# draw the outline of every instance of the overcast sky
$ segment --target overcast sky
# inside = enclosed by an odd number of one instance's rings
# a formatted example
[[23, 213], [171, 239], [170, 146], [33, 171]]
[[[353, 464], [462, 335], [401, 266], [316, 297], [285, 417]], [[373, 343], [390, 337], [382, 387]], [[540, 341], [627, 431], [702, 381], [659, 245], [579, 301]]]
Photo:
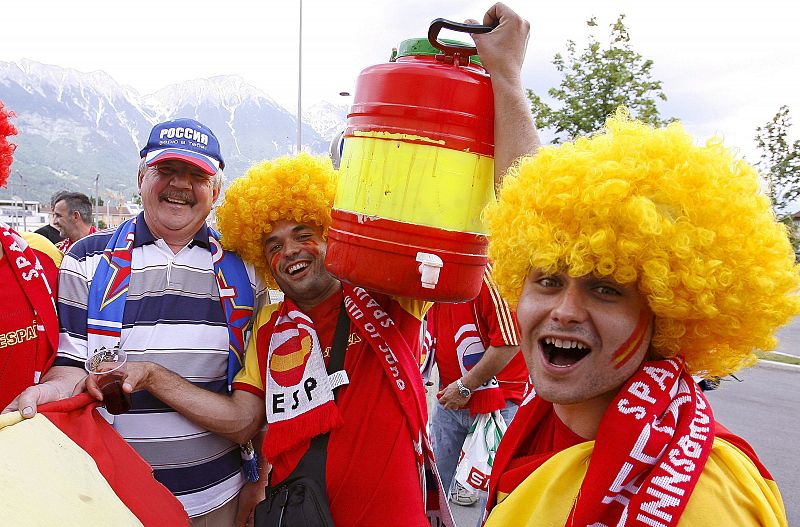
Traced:
[[[662, 115], [678, 117], [700, 140], [721, 133], [727, 143], [752, 157], [754, 128], [770, 119], [782, 104], [790, 105], [796, 120], [800, 120], [800, 36], [796, 1], [641, 0], [511, 1], [506, 2], [532, 23], [532, 33], [523, 74], [526, 86], [542, 93], [559, 80], [551, 61], [554, 52], [563, 51], [568, 38], [584, 43], [587, 33], [584, 21], [592, 15], [597, 16], [603, 38], [619, 13], [625, 13], [634, 48], [655, 63], [654, 76], [662, 81], [669, 101], [661, 105]], [[244, 0], [206, 1], [19, 0], [3, 3], [0, 61], [17, 61], [23, 58], [85, 71], [102, 70], [145, 95], [177, 81], [236, 73], [294, 112], [297, 104], [298, 0], [249, 2]], [[352, 90], [357, 74], [367, 66], [386, 61], [392, 48], [405, 38], [423, 36], [432, 18], [480, 19], [491, 2], [464, 0], [381, 0], [361, 1], [303, 0], [303, 107], [322, 99], [347, 104], [339, 92]]]

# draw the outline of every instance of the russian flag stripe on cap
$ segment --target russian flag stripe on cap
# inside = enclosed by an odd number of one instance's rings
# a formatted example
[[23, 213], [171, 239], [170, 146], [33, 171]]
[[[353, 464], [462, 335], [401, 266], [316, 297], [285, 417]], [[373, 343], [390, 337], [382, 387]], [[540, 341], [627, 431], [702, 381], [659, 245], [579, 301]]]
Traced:
[[199, 168], [205, 172], [212, 175], [216, 174], [219, 170], [219, 162], [211, 157], [195, 152], [187, 150], [175, 148], [169, 148], [148, 152], [146, 158], [146, 162], [147, 166], [151, 166], [160, 162], [171, 159], [187, 162]]

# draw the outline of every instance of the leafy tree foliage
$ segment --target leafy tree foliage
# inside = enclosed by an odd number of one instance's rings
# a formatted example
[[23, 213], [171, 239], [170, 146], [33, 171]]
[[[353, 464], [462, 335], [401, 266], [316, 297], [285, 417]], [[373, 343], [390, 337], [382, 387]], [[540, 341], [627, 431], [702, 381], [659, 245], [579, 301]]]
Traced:
[[548, 94], [559, 103], [558, 107], [552, 107], [531, 90], [527, 91], [537, 127], [552, 129], [555, 133], [554, 143], [592, 133], [600, 129], [608, 116], [614, 114], [619, 105], [627, 107], [632, 117], [654, 125], [661, 125], [672, 120], [662, 120], [657, 107], [657, 100], [665, 101], [667, 97], [662, 90], [662, 82], [652, 78], [653, 60], [646, 60], [632, 48], [630, 34], [624, 23], [625, 14], [621, 14], [612, 26], [608, 46], [602, 46], [593, 33], [598, 24], [594, 16], [585, 23], [591, 30], [586, 48], [579, 52], [575, 41], [567, 40], [566, 56], [557, 52], [552, 62], [563, 77], [560, 86], [548, 89]]
[[767, 192], [777, 217], [789, 227], [790, 237], [796, 254], [800, 254], [800, 237], [794, 224], [792, 216], [793, 211], [798, 208], [797, 203], [800, 198], [800, 140], [791, 141], [789, 137], [792, 124], [789, 106], [783, 105], [768, 123], [756, 129], [756, 144], [760, 152], [760, 160], [757, 164], [758, 169], [768, 185]]
[[762, 175], [768, 183], [768, 193], [776, 213], [780, 216], [790, 213], [789, 207], [800, 198], [800, 140], [796, 140], [792, 143], [788, 137], [792, 125], [791, 120], [790, 109], [784, 104], [768, 123], [756, 129], [756, 144], [760, 152], [761, 157], [757, 165]]

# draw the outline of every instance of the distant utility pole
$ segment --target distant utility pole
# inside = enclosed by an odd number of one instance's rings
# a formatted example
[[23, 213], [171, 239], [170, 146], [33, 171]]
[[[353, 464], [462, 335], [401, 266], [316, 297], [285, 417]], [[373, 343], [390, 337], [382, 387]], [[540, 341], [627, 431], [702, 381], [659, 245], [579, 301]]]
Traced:
[[26, 217], [27, 211], [25, 201], [25, 196], [27, 196], [27, 186], [24, 182], [23, 177], [21, 173], [19, 173], [20, 180], [22, 208], [23, 231], [27, 231], [27, 224]]
[[299, 0], [299, 27], [298, 50], [298, 87], [297, 110], [297, 143], [296, 148], [298, 155], [301, 150], [302, 133], [301, 130], [302, 108], [301, 98], [302, 88], [302, 10], [302, 0]]
[[[100, 175], [98, 172], [95, 179], [95, 207], [99, 212], [99, 179]], [[99, 224], [98, 223], [98, 218], [96, 213], [93, 213], [93, 222], [95, 227], [97, 228]]]

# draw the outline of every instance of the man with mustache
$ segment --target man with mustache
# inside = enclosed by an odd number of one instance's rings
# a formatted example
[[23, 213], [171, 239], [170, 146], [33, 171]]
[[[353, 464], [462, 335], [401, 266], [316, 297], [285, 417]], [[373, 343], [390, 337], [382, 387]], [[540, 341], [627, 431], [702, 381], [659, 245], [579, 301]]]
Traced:
[[[61, 267], [58, 307], [61, 327], [58, 356], [41, 384], [24, 391], [9, 408], [19, 409], [25, 418], [35, 415], [37, 404], [68, 397], [85, 375], [84, 362], [96, 349], [119, 346], [127, 352], [129, 367], [142, 360], [163, 365], [205, 392], [226, 393], [234, 375], [240, 370], [245, 334], [259, 290], [253, 268], [234, 254], [221, 249], [218, 234], [205, 223], [222, 185], [224, 162], [217, 139], [208, 127], [192, 119], [179, 119], [156, 124], [140, 154], [138, 181], [144, 212], [116, 229], [80, 239], [72, 246]], [[244, 484], [240, 446], [193, 423], [144, 390], [133, 395], [131, 411], [113, 417], [113, 426], [153, 467], [155, 477], [179, 498], [195, 525], [232, 525], [237, 511], [237, 497]]]

